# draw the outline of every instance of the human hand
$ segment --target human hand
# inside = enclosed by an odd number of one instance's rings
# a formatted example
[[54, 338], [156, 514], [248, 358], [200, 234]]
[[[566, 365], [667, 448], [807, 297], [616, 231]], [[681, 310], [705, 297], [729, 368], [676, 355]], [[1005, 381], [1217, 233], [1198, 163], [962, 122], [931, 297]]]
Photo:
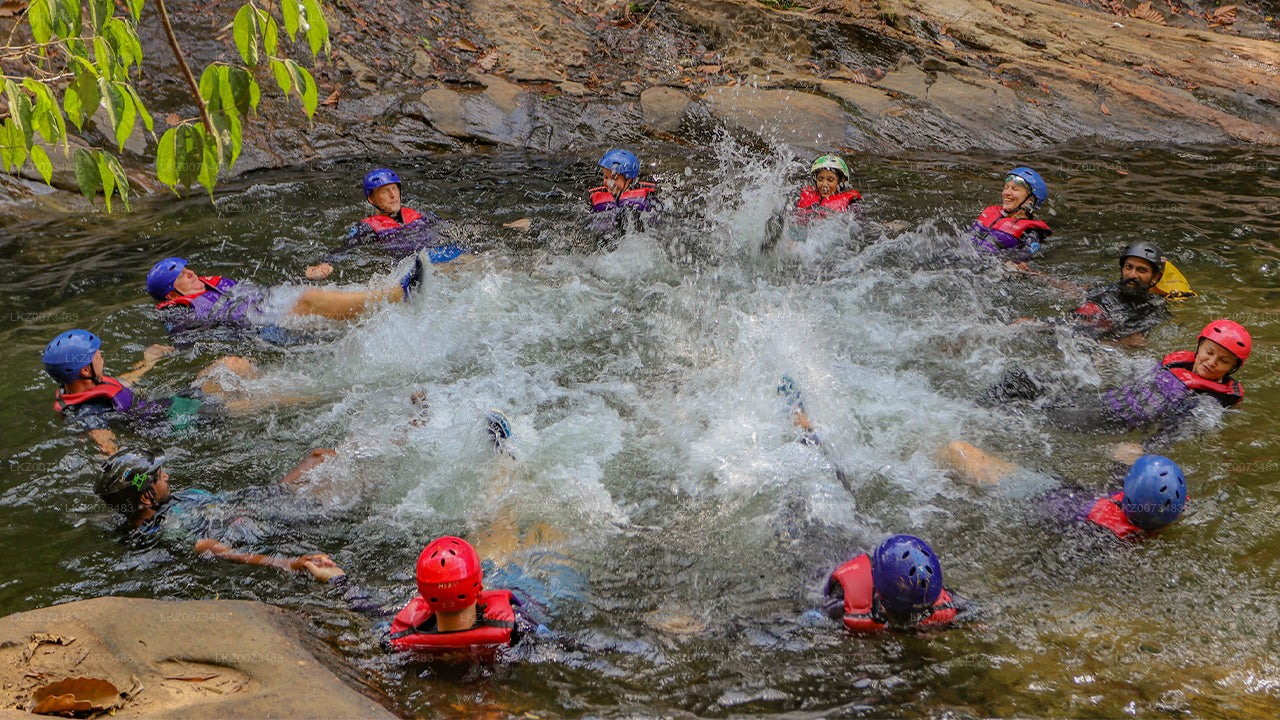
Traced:
[[345, 571], [330, 560], [325, 555], [327, 563], [323, 564], [313, 561], [307, 561], [303, 563], [303, 568], [307, 571], [317, 580], [321, 582], [327, 582], [336, 577], [345, 575]]
[[333, 267], [328, 263], [320, 263], [320, 264], [308, 267], [305, 272], [305, 276], [311, 280], [322, 280], [327, 278], [333, 271]]

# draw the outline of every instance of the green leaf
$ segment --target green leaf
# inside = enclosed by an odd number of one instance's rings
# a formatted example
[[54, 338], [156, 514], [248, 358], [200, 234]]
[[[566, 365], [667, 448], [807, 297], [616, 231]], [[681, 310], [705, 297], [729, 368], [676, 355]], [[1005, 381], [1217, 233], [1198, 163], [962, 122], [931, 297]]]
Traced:
[[115, 178], [107, 162], [107, 153], [97, 152], [97, 167], [104, 194], [106, 210], [111, 212], [111, 199], [115, 189]]
[[250, 4], [245, 4], [235, 15], [233, 23], [233, 35], [236, 46], [245, 64], [252, 68], [256, 68], [259, 63], [259, 48], [258, 11]]
[[9, 121], [14, 123], [19, 132], [20, 140], [24, 148], [29, 147], [31, 143], [32, 130], [30, 126], [32, 113], [30, 103], [26, 95], [13, 80], [5, 79], [4, 84], [5, 94], [9, 110]]
[[140, 16], [143, 6], [145, 0], [125, 0], [125, 1], [136, 25], [140, 20]]
[[122, 92], [114, 84], [110, 87], [113, 93], [112, 102], [118, 97], [120, 102], [121, 114], [119, 122], [114, 129], [119, 149], [123, 151], [123, 146], [132, 134], [136, 121], [136, 111], [132, 97], [126, 92]]
[[15, 123], [11, 116], [0, 125], [0, 157], [5, 171], [17, 171], [26, 160], [26, 148], [21, 131]]
[[199, 84], [200, 94], [207, 104], [207, 108], [210, 113], [224, 111], [222, 86], [226, 77], [226, 66], [210, 65], [203, 71]]
[[146, 108], [138, 94], [136, 88], [131, 84], [125, 84], [123, 87], [132, 100], [139, 115], [142, 119], [147, 130], [154, 138], [153, 118]]
[[157, 179], [175, 191], [179, 181], [176, 162], [178, 155], [176, 148], [180, 128], [171, 128], [162, 135], [157, 147], [155, 164]]
[[49, 42], [52, 36], [53, 28], [53, 12], [49, 4], [55, 0], [33, 0], [28, 7], [27, 16], [32, 32], [32, 36], [36, 43], [41, 44]]
[[267, 56], [274, 56], [277, 50], [278, 44], [278, 25], [272, 16], [268, 13], [260, 11], [259, 24], [263, 31], [263, 47], [264, 51]]
[[306, 69], [299, 66], [290, 59], [287, 64], [295, 87], [298, 91], [304, 108], [309, 118], [313, 118], [315, 112], [318, 105], [318, 91], [314, 79]]
[[221, 149], [219, 143], [206, 140], [198, 177], [199, 182], [205, 187], [209, 194], [211, 201], [213, 198], [213, 189], [216, 184], [220, 165]]
[[291, 74], [286, 62], [276, 59], [271, 59], [271, 65], [277, 84], [286, 96], [292, 91], [292, 83]]
[[30, 155], [34, 166], [41, 175], [46, 184], [50, 184], [52, 175], [52, 164], [46, 152], [43, 147], [36, 145], [31, 148]]
[[306, 32], [311, 51], [314, 57], [323, 48], [326, 54], [330, 54], [328, 27], [317, 0], [303, 0], [303, 4], [306, 11], [307, 30]]
[[90, 19], [95, 32], [101, 34], [108, 21], [114, 15], [114, 3], [110, 0], [89, 0], [89, 5]]
[[114, 176], [116, 191], [124, 202], [127, 210], [129, 209], [129, 184], [128, 177], [118, 159], [113, 156], [107, 155], [107, 164], [111, 175]]
[[299, 11], [300, 6], [298, 0], [281, 0], [281, 9], [285, 24], [286, 31], [291, 41], [295, 41], [300, 22]]
[[232, 169], [241, 151], [242, 139], [242, 132], [240, 120], [237, 116], [228, 114], [220, 114], [211, 118], [218, 134], [218, 141], [223, 145], [223, 156], [226, 160], [225, 165], [228, 171]]
[[239, 114], [248, 115], [250, 111], [256, 111], [260, 98], [260, 90], [256, 82], [248, 71], [242, 68], [228, 68], [226, 85], [223, 90], [229, 93], [231, 104]]
[[[98, 84], [102, 99], [101, 106], [106, 110], [109, 126], [113, 134], [119, 137], [120, 127], [124, 118], [126, 101], [123, 94], [115, 87], [114, 83], [110, 82], [104, 78], [99, 77]], [[133, 119], [130, 115], [130, 131]], [[118, 143], [123, 146], [123, 140]], [[128, 135], [123, 136], [127, 139]]]
[[105, 38], [99, 37], [93, 37], [93, 44], [95, 59], [95, 64], [100, 78], [111, 79], [114, 77], [112, 65], [112, 53], [110, 47]]
[[195, 181], [199, 174], [203, 159], [205, 142], [205, 133], [203, 127], [187, 125], [179, 127], [176, 161], [178, 178], [182, 185], [189, 187]]
[[141, 45], [136, 33], [127, 21], [119, 18], [112, 18], [109, 22], [105, 33], [110, 45], [126, 75], [131, 65], [141, 68], [141, 62], [143, 58]]
[[74, 172], [81, 191], [86, 199], [92, 202], [101, 183], [98, 165], [93, 153], [83, 148], [77, 148], [74, 153], [72, 163]]
[[78, 129], [83, 129], [86, 122], [96, 111], [101, 100], [101, 91], [97, 76], [91, 67], [86, 72], [82, 72], [64, 91], [63, 107], [69, 117]]
[[59, 37], [67, 38], [79, 37], [82, 23], [82, 14], [80, 0], [48, 0], [54, 6], [53, 19], [53, 30]]

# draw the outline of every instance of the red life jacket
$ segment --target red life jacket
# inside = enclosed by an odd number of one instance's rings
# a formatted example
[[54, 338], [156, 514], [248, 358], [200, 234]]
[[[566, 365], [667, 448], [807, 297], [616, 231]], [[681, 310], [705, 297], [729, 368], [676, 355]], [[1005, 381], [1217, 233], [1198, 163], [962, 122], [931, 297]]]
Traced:
[[[844, 592], [844, 610], [843, 621], [846, 628], [851, 632], [859, 634], [871, 634], [885, 629], [888, 625], [873, 618], [873, 605], [875, 593], [870, 558], [865, 554], [861, 554], [843, 565], [833, 572], [828, 584], [838, 581]], [[933, 606], [933, 613], [917, 624], [922, 627], [937, 628], [950, 624], [958, 614], [948, 591], [944, 588]]]
[[633, 187], [626, 190], [620, 195], [616, 197], [603, 185], [589, 190], [593, 213], [611, 209], [624, 205], [634, 205], [645, 211], [649, 208], [647, 196], [657, 189], [655, 184], [643, 182], [639, 182]]
[[848, 211], [851, 203], [862, 199], [857, 191], [848, 191], [823, 198], [814, 186], [804, 187], [796, 207], [802, 210], [818, 206], [814, 211], [830, 210], [840, 212]]
[[1120, 507], [1124, 492], [1119, 492], [1111, 496], [1098, 499], [1090, 510], [1087, 516], [1088, 520], [1112, 531], [1118, 538], [1125, 538], [1131, 535], [1145, 533], [1142, 529], [1129, 522]]
[[54, 408], [58, 413], [63, 413], [70, 407], [99, 399], [106, 399], [110, 401], [114, 409], [118, 411], [126, 410], [133, 405], [133, 393], [115, 378], [103, 377], [99, 383], [89, 390], [73, 393], [65, 393], [60, 386], [55, 397]]
[[991, 231], [991, 235], [1003, 248], [1010, 249], [1018, 246], [1024, 234], [1031, 229], [1039, 230], [1046, 236], [1052, 233], [1049, 227], [1043, 220], [1029, 219], [1017, 219], [1004, 215], [1004, 210], [1001, 205], [993, 205], [984, 209], [977, 219], [977, 224]]
[[376, 215], [365, 218], [362, 222], [368, 225], [377, 233], [381, 233], [401, 228], [419, 220], [422, 218], [421, 214], [410, 208], [402, 207], [400, 212], [403, 220], [403, 224], [397, 222], [389, 216], [385, 215]]
[[1243, 400], [1243, 389], [1240, 383], [1232, 379], [1227, 374], [1222, 381], [1210, 381], [1193, 372], [1195, 353], [1191, 351], [1178, 351], [1166, 355], [1162, 361], [1162, 365], [1189, 389], [1196, 392], [1204, 392], [1213, 396], [1225, 407], [1234, 406]]
[[[165, 309], [177, 306], [191, 306], [193, 301], [197, 298], [203, 295], [211, 289], [218, 290], [225, 290], [225, 288], [219, 288], [219, 286], [225, 279], [221, 276], [197, 277], [207, 286], [198, 292], [162, 301], [156, 305], [156, 309]], [[233, 281], [228, 281], [228, 287], [236, 283]]]
[[492, 661], [501, 648], [510, 644], [515, 624], [512, 592], [505, 590], [490, 590], [479, 593], [477, 604], [477, 622], [472, 628], [464, 631], [442, 632], [437, 629], [433, 614], [421, 596], [414, 597], [396, 616], [390, 628], [390, 643], [395, 650], [422, 651], [438, 659], [458, 660], [470, 658], [482, 661]]

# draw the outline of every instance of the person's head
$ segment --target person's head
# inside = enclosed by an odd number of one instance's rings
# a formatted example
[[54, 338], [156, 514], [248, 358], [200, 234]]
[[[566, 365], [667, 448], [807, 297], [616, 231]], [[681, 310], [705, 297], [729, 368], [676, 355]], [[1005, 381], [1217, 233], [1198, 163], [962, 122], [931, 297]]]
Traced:
[[1139, 241], [1128, 246], [1120, 255], [1119, 264], [1121, 271], [1120, 289], [1126, 295], [1137, 299], [1145, 298], [1153, 287], [1160, 281], [1164, 271], [1165, 261], [1158, 247], [1146, 241]]
[[1027, 167], [1018, 167], [1006, 174], [1001, 195], [1003, 210], [1010, 215], [1021, 210], [1029, 216], [1047, 200], [1047, 184], [1037, 172]]
[[1138, 459], [1126, 475], [1120, 509], [1130, 523], [1148, 532], [1158, 530], [1174, 522], [1183, 512], [1187, 500], [1186, 481], [1183, 473], [1177, 464], [1163, 456], [1148, 454]]
[[892, 624], [908, 624], [927, 617], [943, 588], [942, 570], [936, 555], [928, 544], [920, 538], [908, 535], [894, 535], [881, 543], [872, 558], [872, 574], [875, 590]]
[[128, 520], [133, 520], [142, 510], [159, 508], [171, 499], [167, 473], [162, 468], [166, 458], [162, 453], [139, 449], [123, 449], [109, 457], [103, 465], [93, 491], [110, 507]]
[[187, 267], [187, 260], [177, 257], [170, 257], [157, 262], [148, 273], [146, 281], [147, 292], [158, 301], [197, 293], [204, 289], [204, 283], [195, 272]]
[[101, 340], [91, 332], [80, 329], [74, 329], [61, 334], [48, 343], [43, 353], [42, 358], [46, 373], [62, 386], [83, 378], [100, 378], [103, 370], [103, 359], [100, 351]]
[[1231, 320], [1221, 319], [1209, 323], [1199, 335], [1193, 368], [1195, 374], [1212, 381], [1219, 381], [1226, 375], [1239, 368], [1250, 354], [1252, 345], [1251, 336], [1243, 326]]
[[841, 185], [849, 180], [850, 174], [848, 166], [838, 155], [823, 155], [816, 159], [811, 167], [815, 186], [821, 197], [826, 198], [839, 192]]
[[598, 161], [598, 166], [602, 169], [603, 183], [610, 193], [617, 195], [626, 190], [639, 175], [640, 165], [638, 158], [631, 152], [621, 149], [611, 149]]
[[419, 556], [416, 567], [417, 583], [420, 594], [433, 613], [450, 613], [462, 611], [474, 605], [482, 589], [483, 573], [479, 556], [470, 544], [458, 537], [446, 536], [437, 539], [428, 544]]
[[367, 174], [362, 182], [366, 200], [386, 215], [393, 215], [401, 210], [400, 179], [396, 173], [388, 169], [376, 169]]

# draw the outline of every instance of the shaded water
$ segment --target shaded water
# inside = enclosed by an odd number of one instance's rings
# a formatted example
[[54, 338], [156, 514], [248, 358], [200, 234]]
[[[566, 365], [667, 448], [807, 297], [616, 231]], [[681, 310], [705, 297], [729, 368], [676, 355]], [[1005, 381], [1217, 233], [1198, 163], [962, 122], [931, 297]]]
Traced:
[[[271, 484], [313, 446], [337, 447], [340, 459], [315, 474], [318, 502], [255, 502], [265, 550], [330, 553], [379, 603], [396, 610], [413, 594], [412, 564], [424, 543], [441, 534], [458, 534], [480, 545], [490, 587], [520, 587], [542, 606], [550, 632], [501, 667], [447, 674], [400, 662], [380, 649], [378, 621], [352, 612], [334, 591], [266, 570], [200, 560], [176, 546], [124, 544], [91, 489], [98, 462], [91, 447], [48, 409], [54, 387], [40, 369], [39, 352], [52, 335], [79, 325], [102, 335], [109, 373], [120, 374], [165, 332], [141, 289], [146, 269], [160, 256], [184, 254], [200, 272], [268, 282], [297, 278], [363, 213], [353, 190], [366, 165], [338, 164], [301, 177], [259, 177], [207, 199], [141, 203], [133, 215], [68, 217], [3, 227], [0, 401], [5, 405], [0, 478], [0, 612], [101, 595], [259, 599], [297, 609], [403, 711], [422, 715], [647, 716], [928, 717], [932, 716], [1273, 717], [1280, 706], [1277, 593], [1275, 390], [1280, 154], [1225, 148], [1066, 148], [1029, 158], [936, 156], [862, 157], [854, 165], [869, 224], [825, 229], [788, 254], [758, 252], [769, 209], [797, 179], [792, 166], [723, 146], [689, 169], [677, 147], [646, 152], [691, 220], [657, 228], [600, 252], [565, 219], [594, 178], [589, 159], [499, 153], [398, 163], [408, 205], [453, 219], [534, 217], [528, 236], [490, 226], [472, 228], [485, 259], [456, 273], [430, 277], [419, 297], [288, 347], [205, 335], [147, 375], [146, 392], [161, 396], [182, 389], [195, 371], [226, 351], [251, 352], [266, 371], [249, 391], [309, 399], [204, 424], [195, 432], [146, 438], [165, 448], [175, 485], [219, 491]], [[1090, 389], [1192, 344], [1201, 326], [1220, 315], [1240, 319], [1254, 334], [1255, 352], [1239, 376], [1248, 390], [1243, 410], [1202, 419], [1211, 431], [1167, 450], [1189, 475], [1190, 512], [1155, 541], [1123, 545], [1089, 528], [1045, 521], [1015, 492], [978, 492], [949, 481], [933, 455], [951, 439], [965, 439], [1027, 467], [1021, 478], [1065, 478], [1092, 498], [1119, 487], [1119, 470], [1107, 457], [1118, 436], [1066, 433], [1017, 408], [984, 408], [974, 399], [1011, 367], [1036, 367], [1067, 388]], [[1048, 222], [1058, 231], [1037, 267], [1084, 284], [1113, 281], [1118, 248], [1141, 237], [1158, 243], [1202, 293], [1134, 352], [1007, 322], [1070, 311], [1077, 298], [987, 265], [953, 241], [980, 208], [997, 200], [1002, 169], [1032, 164], [1051, 182]], [[978, 623], [940, 634], [848, 638], [838, 623], [813, 616], [824, 575], [855, 552], [896, 531], [923, 535], [940, 553], [948, 586], [984, 608]], [[797, 380], [824, 447], [803, 446], [774, 390], [783, 373]], [[486, 450], [480, 418], [492, 406], [512, 416], [514, 462]], [[910, 230], [886, 233], [876, 222], [905, 219]], [[425, 392], [426, 413], [409, 401]]]

